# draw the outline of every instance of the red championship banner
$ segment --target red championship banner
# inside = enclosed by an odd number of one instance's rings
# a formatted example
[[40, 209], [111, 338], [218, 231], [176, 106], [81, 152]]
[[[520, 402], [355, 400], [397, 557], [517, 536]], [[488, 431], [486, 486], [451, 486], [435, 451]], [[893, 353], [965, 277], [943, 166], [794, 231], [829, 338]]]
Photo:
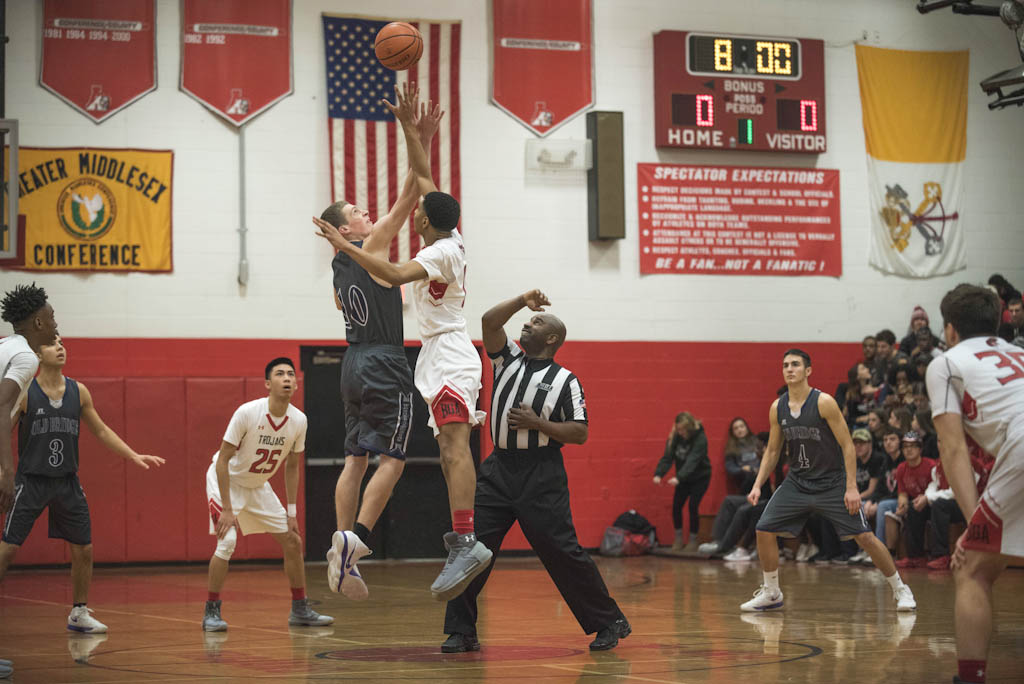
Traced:
[[43, 33], [41, 57], [40, 85], [98, 124], [156, 88], [154, 0], [45, 0], [43, 7]]
[[638, 187], [640, 258], [641, 273], [688, 273], [756, 275], [812, 275], [841, 276], [842, 270], [840, 220], [839, 171], [830, 169], [676, 165], [647, 163], [638, 165]]
[[539, 136], [543, 137], [593, 105], [592, 12], [591, 0], [561, 0], [555, 3], [544, 0], [493, 0], [493, 36], [494, 66], [492, 102]]
[[181, 89], [217, 114], [239, 127], [292, 93], [291, 30], [291, 0], [183, 0]]

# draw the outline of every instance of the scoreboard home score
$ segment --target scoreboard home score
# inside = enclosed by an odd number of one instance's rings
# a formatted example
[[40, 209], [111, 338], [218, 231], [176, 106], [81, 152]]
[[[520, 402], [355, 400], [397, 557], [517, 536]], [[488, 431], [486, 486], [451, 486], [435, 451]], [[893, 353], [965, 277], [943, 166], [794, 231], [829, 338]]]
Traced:
[[654, 35], [655, 112], [656, 147], [785, 151], [817, 154], [826, 151], [824, 81], [824, 44], [822, 40], [717, 34], [679, 31], [662, 31]]

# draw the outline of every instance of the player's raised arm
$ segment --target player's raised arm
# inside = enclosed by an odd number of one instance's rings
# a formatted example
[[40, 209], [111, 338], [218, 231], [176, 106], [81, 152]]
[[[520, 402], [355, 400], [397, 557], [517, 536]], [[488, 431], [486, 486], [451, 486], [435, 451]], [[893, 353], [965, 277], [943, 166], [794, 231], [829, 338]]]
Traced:
[[771, 405], [769, 413], [769, 423], [770, 427], [768, 443], [762, 456], [761, 464], [755, 481], [747, 497], [752, 506], [758, 503], [763, 485], [768, 480], [776, 465], [781, 451], [782, 441], [782, 433], [777, 419], [778, 405], [778, 398]]
[[318, 235], [326, 239], [333, 246], [340, 251], [344, 252], [371, 274], [394, 286], [429, 278], [426, 270], [417, 261], [410, 261], [399, 266], [373, 254], [351, 243], [342, 236], [336, 227], [317, 217], [312, 217], [313, 222], [319, 229]]
[[81, 399], [81, 417], [90, 430], [105, 447], [129, 461], [144, 469], [149, 469], [150, 465], [159, 467], [165, 463], [165, 459], [151, 455], [141, 455], [137, 453], [114, 431], [106, 426], [96, 410], [91, 394], [84, 384], [76, 381], [78, 386]]
[[524, 307], [528, 308], [533, 311], [543, 312], [550, 302], [545, 294], [538, 289], [534, 289], [516, 297], [502, 302], [489, 309], [482, 317], [482, 334], [485, 350], [490, 354], [496, 354], [504, 348], [507, 338], [503, 327], [514, 314]]
[[417, 177], [419, 195], [425, 195], [438, 189], [432, 177], [428, 157], [417, 131], [415, 122], [416, 102], [409, 97], [409, 92], [399, 91], [396, 85], [397, 104], [392, 104], [386, 100], [381, 101], [401, 123], [405, 135], [410, 167]]

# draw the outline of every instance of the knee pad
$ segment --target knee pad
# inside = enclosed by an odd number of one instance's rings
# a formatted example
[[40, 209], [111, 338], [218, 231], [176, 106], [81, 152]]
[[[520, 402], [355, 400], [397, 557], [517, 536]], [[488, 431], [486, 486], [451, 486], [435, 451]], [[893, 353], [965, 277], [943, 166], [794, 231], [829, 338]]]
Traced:
[[236, 530], [233, 526], [225, 535], [223, 539], [218, 539], [217, 545], [214, 555], [226, 561], [230, 561], [232, 555], [235, 549], [237, 538], [237, 534]]

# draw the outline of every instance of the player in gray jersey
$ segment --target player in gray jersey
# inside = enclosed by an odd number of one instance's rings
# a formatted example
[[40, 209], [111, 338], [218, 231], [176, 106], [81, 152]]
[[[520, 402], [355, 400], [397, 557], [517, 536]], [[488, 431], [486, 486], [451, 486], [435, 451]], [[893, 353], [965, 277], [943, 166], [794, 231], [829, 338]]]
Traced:
[[[341, 388], [346, 420], [345, 464], [337, 482], [335, 496], [337, 527], [328, 556], [328, 582], [331, 590], [356, 600], [368, 598], [368, 590], [355, 564], [371, 551], [365, 544], [404, 469], [406, 448], [411, 427], [413, 378], [405, 356], [401, 290], [372, 275], [341, 250], [332, 259], [334, 302], [344, 316], [348, 348], [343, 358]], [[415, 174], [411, 170], [390, 212], [373, 223], [366, 210], [345, 201], [332, 203], [318, 219], [334, 227], [346, 240], [383, 259], [390, 258], [390, 246], [400, 229], [407, 224], [419, 195]], [[426, 151], [443, 115], [439, 106], [417, 103], [416, 129]], [[379, 465], [366, 487], [359, 506], [360, 488], [371, 454], [379, 455]], [[406, 86], [406, 93], [418, 103], [416, 86]]]
[[6, 519], [0, 544], [0, 581], [2, 581], [19, 548], [24, 544], [37, 518], [48, 508], [49, 514], [49, 537], [67, 540], [71, 561], [73, 607], [67, 621], [67, 629], [74, 632], [104, 634], [108, 627], [92, 616], [86, 604], [92, 577], [93, 561], [89, 507], [78, 477], [79, 461], [79, 431], [81, 423], [85, 424], [103, 446], [143, 469], [164, 464], [164, 458], [138, 454], [104, 423], [96, 409], [90, 392], [84, 384], [62, 375], [68, 355], [58, 335], [53, 343], [39, 346], [39, 376], [31, 382], [27, 394], [17, 408], [20, 418], [15, 502]]
[[783, 355], [783, 375], [788, 389], [772, 405], [770, 411], [770, 436], [757, 477], [747, 498], [751, 505], [758, 505], [762, 487], [775, 468], [784, 440], [789, 452], [789, 472], [787, 478], [777, 487], [757, 525], [758, 556], [763, 570], [764, 582], [751, 599], [740, 606], [742, 611], [767, 611], [783, 608], [783, 598], [778, 575], [779, 555], [777, 541], [778, 535], [798, 537], [811, 513], [817, 513], [830, 521], [841, 539], [854, 539], [869, 555], [891, 586], [898, 610], [915, 610], [916, 604], [912, 592], [901, 580], [889, 551], [872, 533], [861, 510], [861, 500], [856, 481], [856, 461], [855, 450], [848, 428], [835, 400], [829, 395], [810, 387], [808, 380], [812, 370], [810, 356], [800, 349], [789, 349]]

